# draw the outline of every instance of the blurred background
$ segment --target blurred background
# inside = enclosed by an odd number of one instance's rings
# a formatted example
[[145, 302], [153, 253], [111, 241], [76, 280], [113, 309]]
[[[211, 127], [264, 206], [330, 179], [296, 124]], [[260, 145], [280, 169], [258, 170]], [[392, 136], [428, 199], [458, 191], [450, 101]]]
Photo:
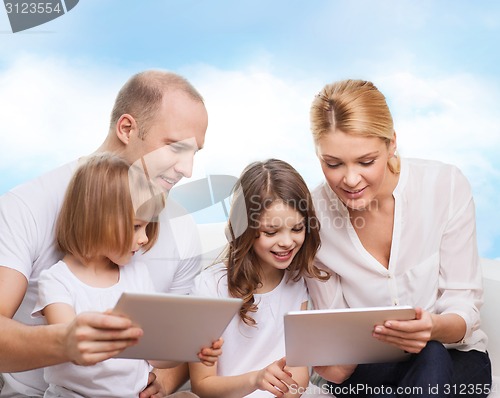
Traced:
[[156, 68], [172, 70], [187, 77], [204, 96], [209, 115], [209, 127], [204, 148], [196, 157], [193, 181], [216, 173], [237, 176], [250, 161], [274, 157], [288, 161], [302, 174], [311, 188], [322, 181], [322, 173], [315, 155], [309, 128], [309, 106], [314, 96], [326, 83], [345, 78], [372, 80], [386, 96], [394, 118], [401, 156], [436, 159], [459, 166], [472, 184], [476, 204], [479, 248], [481, 257], [500, 259], [500, 112], [500, 3], [493, 1], [472, 2], [464, 0], [320, 0], [310, 1], [152, 0], [143, 2], [119, 0], [82, 0], [68, 13], [45, 24], [13, 34], [5, 9], [0, 5], [0, 193], [59, 165], [94, 151], [108, 132], [109, 115], [117, 91], [132, 74], [145, 69]]

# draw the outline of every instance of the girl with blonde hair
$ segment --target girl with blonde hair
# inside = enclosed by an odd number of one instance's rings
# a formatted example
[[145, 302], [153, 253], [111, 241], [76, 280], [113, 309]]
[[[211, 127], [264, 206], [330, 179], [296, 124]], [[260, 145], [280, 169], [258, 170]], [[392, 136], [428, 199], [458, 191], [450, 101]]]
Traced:
[[[76, 171], [68, 186], [56, 226], [56, 242], [60, 251], [64, 253], [62, 260], [41, 273], [38, 283], [39, 297], [32, 315], [45, 317], [48, 324], [71, 323], [78, 313], [89, 311], [105, 312], [113, 308], [123, 292], [151, 292], [155, 290], [146, 265], [134, 258], [136, 252], [149, 250], [154, 244], [159, 233], [157, 219], [165, 204], [164, 194], [139, 169], [132, 167], [123, 159], [108, 152], [87, 157]], [[141, 360], [111, 358], [101, 362], [103, 358], [88, 351], [89, 362], [95, 362], [94, 366], [80, 366], [69, 362], [45, 368], [44, 377], [49, 386], [43, 397], [138, 397], [148, 384], [148, 377], [151, 366], [147, 361]], [[152, 361], [151, 365], [163, 368], [177, 366], [176, 362]], [[217, 357], [199, 355], [201, 360], [211, 366]], [[178, 397], [195, 396], [187, 391], [172, 395]]]

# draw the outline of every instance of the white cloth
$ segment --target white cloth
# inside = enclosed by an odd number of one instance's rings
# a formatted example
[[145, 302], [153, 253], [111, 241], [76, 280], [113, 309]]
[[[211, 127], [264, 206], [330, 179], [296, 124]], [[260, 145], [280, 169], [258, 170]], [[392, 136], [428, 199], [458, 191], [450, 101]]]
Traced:
[[413, 159], [402, 159], [401, 171], [398, 184], [393, 193], [395, 200], [393, 235], [389, 265], [386, 269], [364, 248], [351, 223], [347, 209], [325, 182], [313, 191], [314, 204], [321, 223], [322, 246], [317, 255], [317, 265], [335, 272], [327, 283], [311, 279], [307, 280], [310, 295], [316, 308], [360, 307], [374, 306], [403, 305], [419, 306], [430, 312], [439, 314], [454, 313], [462, 316], [468, 326], [464, 340], [460, 343], [447, 346], [466, 351], [472, 349], [485, 352], [487, 337], [480, 327], [479, 311], [482, 304], [482, 277], [477, 249], [474, 206], [470, 186], [465, 177], [456, 167], [433, 161]]
[[[221, 336], [224, 340], [223, 352], [217, 363], [217, 375], [222, 376], [230, 376], [243, 374], [248, 372], [262, 369], [285, 355], [284, 323], [283, 318], [284, 314], [290, 311], [301, 309], [301, 305], [308, 300], [306, 285], [302, 279], [297, 282], [291, 280], [287, 283], [288, 272], [286, 272], [280, 284], [270, 292], [262, 294], [254, 294], [255, 302], [258, 306], [257, 312], [250, 315], [257, 321], [256, 327], [248, 326], [243, 322], [237, 313]], [[226, 269], [223, 264], [217, 264], [202, 271], [196, 279], [192, 294], [201, 296], [229, 298]], [[271, 393], [258, 390], [246, 397], [275, 397]]]
[[[112, 358], [92, 366], [79, 366], [72, 363], [67, 363], [46, 367], [44, 371], [44, 377], [49, 386], [43, 397], [50, 398], [61, 396], [69, 398], [90, 397], [115, 397], [120, 398], [125, 397], [136, 398], [142, 390], [146, 388], [150, 366], [145, 360], [124, 359], [116, 359]], [[114, 307], [122, 292], [151, 292], [155, 289], [146, 265], [139, 261], [133, 261], [125, 266], [119, 267], [119, 280], [115, 285], [105, 288], [92, 287], [79, 280], [69, 269], [63, 261], [60, 261], [51, 268], [42, 272], [38, 281], [39, 298], [33, 312], [33, 316], [42, 317], [41, 311], [50, 304], [57, 303], [64, 303], [72, 306], [77, 314], [88, 311], [105, 311]]]
[[[25, 297], [13, 319], [26, 324], [40, 324], [44, 320], [31, 318], [31, 314], [38, 295], [37, 285], [40, 273], [60, 260], [63, 256], [56, 248], [54, 241], [54, 226], [69, 182], [77, 166], [77, 160], [51, 171], [35, 179], [13, 189], [0, 197], [0, 265], [16, 270], [23, 274], [29, 282]], [[192, 217], [185, 216], [179, 206], [169, 200], [160, 217], [160, 235], [158, 241], [149, 252], [143, 255], [143, 260], [147, 264], [157, 291], [186, 294], [190, 291], [194, 278], [200, 272], [199, 256], [201, 246]], [[47, 386], [43, 379], [43, 370], [37, 369], [32, 371], [12, 373], [4, 373], [5, 387], [0, 394], [0, 397], [20, 396], [19, 394], [30, 396], [42, 396]], [[8, 395], [5, 391], [16, 390], [18, 394]], [[182, 223], [177, 222], [182, 216]]]

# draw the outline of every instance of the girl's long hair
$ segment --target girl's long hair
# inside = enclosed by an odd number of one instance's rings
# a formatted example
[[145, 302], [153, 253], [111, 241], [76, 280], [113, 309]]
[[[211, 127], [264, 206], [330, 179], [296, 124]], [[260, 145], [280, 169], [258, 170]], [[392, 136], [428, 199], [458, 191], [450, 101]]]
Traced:
[[257, 311], [257, 306], [254, 300], [254, 293], [261, 283], [259, 260], [253, 249], [254, 240], [259, 236], [260, 220], [265, 211], [276, 201], [280, 201], [299, 212], [304, 218], [304, 225], [306, 230], [304, 243], [288, 267], [290, 280], [297, 281], [304, 276], [312, 277], [324, 280], [329, 279], [329, 274], [319, 269], [312, 263], [320, 244], [319, 234], [320, 224], [314, 209], [311, 195], [304, 180], [296, 170], [286, 162], [275, 159], [270, 159], [262, 162], [255, 162], [246, 167], [235, 185], [229, 221], [226, 230], [229, 243], [223, 256], [227, 269], [228, 288], [230, 296], [243, 299], [243, 304], [240, 310], [240, 317], [247, 325], [256, 325], [255, 320], [248, 314]]

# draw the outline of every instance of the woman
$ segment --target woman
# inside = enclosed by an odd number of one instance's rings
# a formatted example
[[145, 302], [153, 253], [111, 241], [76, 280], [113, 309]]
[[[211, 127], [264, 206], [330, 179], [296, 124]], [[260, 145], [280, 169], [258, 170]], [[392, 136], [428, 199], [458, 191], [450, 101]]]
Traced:
[[[491, 366], [486, 350], [487, 337], [480, 328], [479, 310], [482, 302], [482, 282], [476, 243], [474, 206], [470, 187], [466, 179], [456, 167], [430, 160], [402, 159], [396, 153], [396, 138], [391, 115], [384, 96], [370, 81], [347, 80], [326, 85], [314, 100], [311, 109], [311, 126], [317, 153], [326, 181], [313, 191], [314, 204], [322, 226], [321, 233], [322, 246], [317, 255], [317, 265], [333, 273], [328, 283], [309, 279], [308, 288], [316, 308], [362, 307], [396, 305], [411, 305], [417, 309], [416, 319], [409, 321], [389, 321], [374, 328], [373, 337], [414, 354], [409, 361], [397, 363], [318, 367], [314, 369], [334, 387], [361, 384], [366, 387], [385, 387], [365, 390], [379, 392], [374, 396], [458, 396], [465, 388], [468, 396], [486, 397], [491, 383]], [[337, 397], [348, 396], [349, 389], [335, 388]]]

